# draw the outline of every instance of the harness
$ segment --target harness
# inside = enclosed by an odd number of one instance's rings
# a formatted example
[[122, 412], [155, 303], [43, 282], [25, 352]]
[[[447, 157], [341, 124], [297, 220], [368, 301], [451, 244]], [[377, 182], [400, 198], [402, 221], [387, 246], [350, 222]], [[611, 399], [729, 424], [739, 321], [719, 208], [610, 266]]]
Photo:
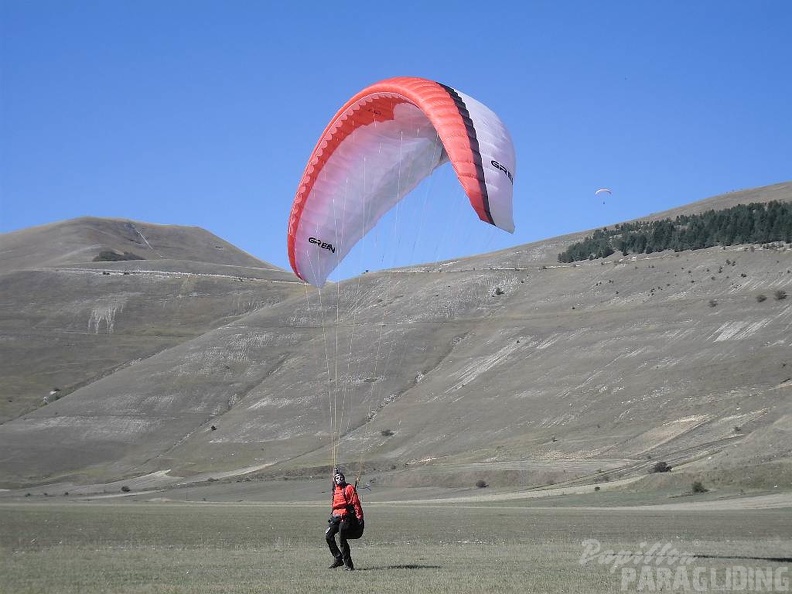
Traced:
[[[347, 514], [344, 516], [334, 514], [335, 509], [331, 511], [331, 516], [328, 521], [329, 526], [325, 534], [334, 534], [343, 527], [342, 538], [351, 539], [359, 539], [363, 535], [365, 524], [363, 520], [358, 520], [355, 512], [355, 508], [347, 496], [345, 488], [348, 484], [341, 487], [334, 482], [332, 492], [331, 502], [335, 505], [335, 495], [336, 489], [340, 487], [342, 496]], [[356, 487], [351, 485], [354, 493], [356, 493]]]
[[340, 488], [342, 496], [346, 505], [346, 509], [348, 516], [350, 513], [352, 517], [356, 518], [354, 507], [347, 498], [345, 490], [345, 486], [343, 487], [334, 484], [334, 488]]

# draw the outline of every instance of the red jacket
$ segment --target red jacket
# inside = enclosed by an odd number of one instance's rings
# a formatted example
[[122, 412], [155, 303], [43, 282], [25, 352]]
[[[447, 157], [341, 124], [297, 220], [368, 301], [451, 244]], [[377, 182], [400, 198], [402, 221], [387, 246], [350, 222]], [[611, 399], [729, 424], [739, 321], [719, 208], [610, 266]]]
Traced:
[[354, 513], [358, 520], [363, 520], [363, 512], [359, 497], [353, 485], [344, 483], [343, 487], [338, 485], [334, 485], [332, 505], [332, 515], [343, 517], [347, 515], [349, 504], [354, 508]]

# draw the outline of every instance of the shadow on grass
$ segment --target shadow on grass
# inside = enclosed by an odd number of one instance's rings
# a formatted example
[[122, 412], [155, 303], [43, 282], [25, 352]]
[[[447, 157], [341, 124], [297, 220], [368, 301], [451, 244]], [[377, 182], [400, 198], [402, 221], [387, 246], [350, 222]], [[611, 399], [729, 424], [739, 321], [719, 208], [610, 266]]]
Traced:
[[361, 568], [355, 568], [362, 571], [370, 570], [395, 570], [404, 569], [408, 570], [431, 569], [439, 569], [443, 567], [439, 565], [415, 564], [399, 564], [397, 565], [391, 565], [377, 566]]
[[784, 563], [792, 563], [792, 557], [779, 557], [757, 556], [722, 555], [715, 555], [701, 554], [699, 555], [692, 555], [696, 558], [707, 559], [713, 559], [730, 560], [734, 559], [739, 560], [747, 560], [764, 561]]

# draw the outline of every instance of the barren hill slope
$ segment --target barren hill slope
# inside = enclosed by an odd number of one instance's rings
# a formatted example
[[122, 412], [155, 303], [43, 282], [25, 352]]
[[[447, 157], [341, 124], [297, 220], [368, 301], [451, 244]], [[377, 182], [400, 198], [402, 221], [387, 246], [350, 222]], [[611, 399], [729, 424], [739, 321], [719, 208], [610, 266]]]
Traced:
[[[0, 364], [0, 423], [66, 395], [128, 364], [147, 357], [271, 303], [278, 302], [299, 289], [291, 275], [245, 253], [202, 229], [152, 225], [128, 221], [83, 218], [0, 235]], [[109, 252], [146, 259], [93, 261], [101, 254]]]
[[[529, 485], [642, 474], [658, 460], [725, 475], [762, 468], [788, 482], [792, 447], [792, 306], [792, 252], [789, 245], [721, 247], [559, 264], [556, 255], [585, 232], [457, 261], [368, 274], [323, 292], [322, 298], [283, 277], [257, 279], [245, 297], [258, 305], [229, 312], [224, 324], [174, 323], [172, 332], [195, 332], [79, 387], [62, 398], [0, 425], [0, 482], [10, 486], [58, 480], [110, 480], [159, 472], [186, 479], [255, 471], [273, 476], [314, 472], [329, 465], [328, 404], [335, 399], [342, 415], [342, 463], [352, 466], [364, 459], [367, 475], [383, 483], [417, 485], [470, 485], [476, 476], [492, 484]], [[772, 199], [792, 202], [792, 182], [708, 199], [706, 208]], [[113, 335], [135, 320], [125, 304], [121, 318], [116, 312]], [[82, 297], [97, 307], [86, 286], [76, 289], [68, 304]], [[179, 289], [184, 308], [198, 298], [190, 291]], [[701, 202], [667, 213], [700, 212]], [[147, 297], [158, 289], [141, 285], [139, 292]]]
[[67, 221], [34, 227], [4, 234], [0, 246], [0, 272], [90, 263], [103, 252], [114, 251], [120, 255], [129, 254], [136, 258], [151, 261], [163, 260], [200, 262], [206, 264], [234, 265], [278, 270], [273, 266], [256, 259], [223, 240], [200, 228], [169, 225], [157, 225], [126, 220], [84, 217]]

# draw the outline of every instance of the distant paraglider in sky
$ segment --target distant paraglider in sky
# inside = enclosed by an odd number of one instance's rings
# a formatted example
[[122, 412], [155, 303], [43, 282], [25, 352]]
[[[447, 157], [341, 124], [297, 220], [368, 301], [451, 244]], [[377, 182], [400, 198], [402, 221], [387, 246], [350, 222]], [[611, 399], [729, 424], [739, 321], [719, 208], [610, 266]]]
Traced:
[[331, 119], [313, 150], [298, 186], [288, 223], [288, 254], [292, 268], [298, 277], [317, 287], [322, 287], [328, 277], [360, 239], [370, 231], [382, 217], [436, 169], [449, 161], [479, 219], [509, 232], [514, 232], [512, 198], [516, 159], [510, 134], [498, 116], [483, 104], [457, 90], [434, 81], [412, 77], [397, 77], [375, 83], [356, 94]]
[[[608, 188], [599, 188], [595, 193], [596, 196], [599, 196], [612, 195], [612, 191]], [[605, 204], [605, 202], [603, 199], [603, 204]]]

